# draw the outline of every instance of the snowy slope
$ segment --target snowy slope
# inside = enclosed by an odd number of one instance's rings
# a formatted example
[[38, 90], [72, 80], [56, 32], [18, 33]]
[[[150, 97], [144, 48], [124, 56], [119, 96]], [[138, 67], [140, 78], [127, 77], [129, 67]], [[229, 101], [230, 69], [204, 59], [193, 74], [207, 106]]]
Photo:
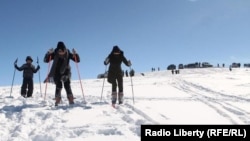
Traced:
[[[63, 102], [58, 108], [50, 107], [54, 102], [52, 97], [54, 97], [55, 85], [51, 84], [47, 85], [46, 97], [44, 94], [46, 85], [42, 84], [41, 94], [39, 84], [35, 84], [35, 88], [33, 98], [25, 99], [20, 96], [20, 85], [15, 85], [10, 98], [10, 87], [0, 87], [0, 140], [7, 141], [78, 141], [82, 140], [91, 141], [103, 140], [116, 141], [123, 141], [127, 140], [140, 141], [140, 125], [145, 124], [250, 124], [250, 71], [244, 68], [239, 69], [235, 69], [231, 72], [226, 68], [207, 68], [205, 69], [188, 69], [180, 70], [180, 74], [172, 75], [170, 71], [145, 72], [143, 76], [138, 73], [134, 78], [124, 78], [124, 82], [125, 104], [115, 109], [110, 106], [110, 101], [111, 85], [103, 79], [97, 79], [81, 80], [83, 88], [83, 94], [81, 88], [80, 81], [72, 81], [72, 87], [76, 104], [74, 107], [69, 107], [67, 101], [64, 90], [62, 94], [63, 98]], [[102, 95], [103, 80], [105, 82]], [[83, 101], [88, 103], [83, 107]]]

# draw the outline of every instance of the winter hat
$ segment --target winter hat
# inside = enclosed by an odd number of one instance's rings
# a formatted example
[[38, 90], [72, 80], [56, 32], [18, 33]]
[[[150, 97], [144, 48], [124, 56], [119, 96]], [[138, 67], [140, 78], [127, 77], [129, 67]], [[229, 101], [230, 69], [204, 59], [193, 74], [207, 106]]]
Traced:
[[66, 50], [66, 48], [65, 44], [61, 41], [59, 41], [57, 45], [57, 46], [56, 50], [59, 51], [57, 50], [62, 50], [62, 51]]
[[115, 46], [113, 46], [113, 48], [112, 52], [121, 52], [121, 51], [117, 45]]
[[26, 59], [26, 61], [29, 60], [32, 62], [33, 62], [33, 58], [32, 60], [31, 56], [27, 56]]

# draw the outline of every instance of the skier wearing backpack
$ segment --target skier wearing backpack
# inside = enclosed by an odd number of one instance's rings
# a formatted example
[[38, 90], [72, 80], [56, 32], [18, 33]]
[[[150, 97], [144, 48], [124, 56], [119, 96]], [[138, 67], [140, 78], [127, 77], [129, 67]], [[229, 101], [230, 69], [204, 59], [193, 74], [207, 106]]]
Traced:
[[17, 61], [15, 61], [14, 66], [18, 71], [23, 71], [23, 80], [21, 88], [21, 96], [26, 97], [32, 97], [34, 86], [33, 78], [33, 74], [37, 72], [40, 68], [39, 64], [36, 69], [33, 63], [32, 65], [33, 59], [32, 60], [31, 56], [27, 56], [26, 59], [26, 63], [24, 64], [20, 67], [17, 66]]
[[69, 61], [72, 60], [75, 62], [80, 62], [80, 58], [79, 56], [73, 48], [72, 53], [66, 47], [64, 43], [65, 42], [59, 41], [55, 50], [51, 49], [46, 53], [44, 58], [44, 62], [47, 63], [52, 60], [53, 60], [53, 63], [50, 71], [45, 81], [49, 81], [49, 82], [53, 81], [54, 82], [56, 86], [55, 95], [55, 107], [56, 105], [57, 107], [61, 100], [61, 91], [64, 85], [64, 88], [66, 92], [69, 103], [70, 104], [74, 104], [74, 99], [70, 83], [71, 83], [70, 78], [71, 80], [71, 70], [70, 66]]
[[[117, 94], [118, 96], [119, 105], [123, 103], [123, 95], [124, 97], [123, 88], [123, 76], [121, 66], [122, 61], [127, 67], [131, 66], [131, 62], [125, 58], [123, 51], [116, 45], [117, 46], [113, 46], [113, 48], [111, 52], [105, 60], [104, 62], [104, 66], [105, 65], [111, 64], [109, 65], [108, 76], [108, 82], [112, 84], [112, 92], [111, 97], [112, 106], [114, 107], [116, 103], [117, 99]], [[118, 94], [117, 91], [117, 85], [118, 87]]]

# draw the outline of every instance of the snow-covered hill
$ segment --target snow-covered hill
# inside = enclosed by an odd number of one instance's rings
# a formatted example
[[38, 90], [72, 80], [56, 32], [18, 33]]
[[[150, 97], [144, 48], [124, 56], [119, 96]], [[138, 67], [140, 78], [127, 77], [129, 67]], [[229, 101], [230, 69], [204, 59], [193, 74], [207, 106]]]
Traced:
[[[20, 85], [13, 86], [13, 91], [10, 98], [10, 93], [11, 87], [0, 87], [0, 140], [7, 141], [60, 141], [64, 140], [68, 141], [101, 141], [99, 140], [120, 141], [130, 140], [136, 141], [140, 141], [140, 125], [145, 124], [250, 124], [250, 71], [244, 68], [234, 69], [230, 72], [227, 68], [208, 68], [204, 69], [188, 69], [180, 70], [180, 74], [173, 74], [169, 71], [144, 72], [144, 76], [139, 73], [133, 78], [125, 77], [124, 82], [125, 104], [115, 109], [110, 106], [110, 100], [111, 86], [105, 79], [97, 79], [81, 80], [83, 89], [83, 94], [81, 89], [80, 80], [72, 81], [72, 87], [76, 103], [75, 107], [69, 107], [67, 101], [65, 91], [62, 92], [63, 99], [63, 103], [57, 108], [46, 106], [54, 103], [53, 98], [54, 97], [55, 85], [51, 84], [47, 84], [47, 96], [44, 95], [46, 84], [41, 84], [41, 89], [39, 84], [35, 84], [35, 88], [33, 98], [25, 99], [20, 96]], [[88, 102], [83, 108], [82, 101]], [[102, 91], [103, 82], [105, 82], [103, 92]]]

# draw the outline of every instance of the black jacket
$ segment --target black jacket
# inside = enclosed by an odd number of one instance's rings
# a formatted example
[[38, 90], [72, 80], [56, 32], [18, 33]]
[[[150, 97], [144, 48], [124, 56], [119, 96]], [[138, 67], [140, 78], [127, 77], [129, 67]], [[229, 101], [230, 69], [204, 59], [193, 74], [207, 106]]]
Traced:
[[109, 59], [110, 66], [109, 67], [109, 73], [121, 73], [122, 71], [121, 65], [122, 61], [126, 66], [129, 66], [128, 61], [124, 55], [122, 51], [121, 51], [119, 55], [115, 55], [112, 51], [107, 58]]
[[20, 67], [19, 68], [16, 64], [15, 67], [18, 71], [23, 71], [23, 78], [33, 78], [33, 73], [36, 73], [40, 68], [38, 65], [36, 69], [34, 65], [29, 63], [26, 63], [24, 64]]
[[63, 57], [59, 57], [57, 51], [55, 50], [52, 54], [46, 53], [44, 58], [44, 62], [47, 63], [52, 60], [54, 60], [48, 77], [53, 77], [54, 79], [56, 78], [60, 79], [62, 77], [60, 76], [67, 75], [70, 79], [71, 73], [71, 69], [69, 63], [70, 60], [72, 60], [77, 63], [80, 62], [80, 58], [78, 54], [72, 54], [67, 48], [67, 52], [65, 56]]

